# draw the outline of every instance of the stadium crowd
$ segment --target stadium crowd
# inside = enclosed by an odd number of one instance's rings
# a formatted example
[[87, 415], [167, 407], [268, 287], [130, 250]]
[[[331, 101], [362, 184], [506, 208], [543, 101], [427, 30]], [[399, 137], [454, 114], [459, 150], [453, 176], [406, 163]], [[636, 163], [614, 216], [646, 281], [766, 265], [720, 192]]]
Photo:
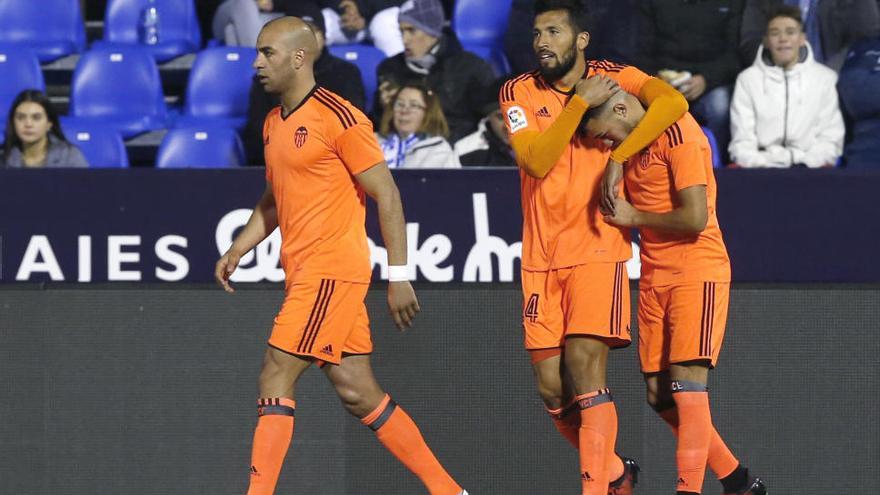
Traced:
[[[113, 166], [93, 156], [97, 137], [107, 134], [124, 142], [148, 132], [169, 129], [191, 130], [192, 140], [225, 134], [205, 131], [218, 126], [238, 131], [236, 164], [263, 165], [263, 119], [278, 100], [264, 91], [250, 66], [257, 35], [265, 22], [287, 14], [303, 18], [317, 35], [321, 55], [315, 66], [317, 83], [345, 98], [370, 116], [390, 167], [450, 168], [477, 166], [516, 166], [499, 107], [497, 93], [505, 80], [538, 68], [531, 41], [533, 0], [478, 1], [468, 0], [193, 0], [170, 3], [159, 0], [108, 0], [103, 15], [103, 37], [86, 46], [81, 12], [74, 15], [68, 51], [43, 54], [39, 27], [21, 26], [35, 10], [18, 1], [0, 7], [0, 23], [17, 23], [15, 29], [0, 27], [0, 73], [7, 73], [0, 89], [0, 111], [6, 112], [2, 163], [8, 167]], [[591, 36], [585, 57], [634, 65], [668, 82], [685, 96], [692, 112], [713, 144], [716, 165], [749, 168], [819, 167], [874, 168], [880, 149], [880, 5], [876, 0], [590, 0]], [[87, 80], [86, 64], [104, 54], [116, 63], [138, 59], [140, 48], [148, 54], [145, 72], [161, 93], [162, 82], [150, 61], [160, 64], [187, 54], [197, 54], [182, 105], [167, 107], [163, 101], [117, 106], [98, 80]], [[80, 56], [70, 84], [70, 112], [60, 117], [47, 96], [42, 69], [62, 56]], [[215, 71], [208, 82], [220, 103], [200, 103], [196, 77], [202, 55], [215, 52], [245, 68], [223, 94], [222, 88], [232, 77]], [[158, 9], [157, 40], [144, 40], [143, 4]], [[121, 88], [115, 92], [135, 94], [137, 88]]]

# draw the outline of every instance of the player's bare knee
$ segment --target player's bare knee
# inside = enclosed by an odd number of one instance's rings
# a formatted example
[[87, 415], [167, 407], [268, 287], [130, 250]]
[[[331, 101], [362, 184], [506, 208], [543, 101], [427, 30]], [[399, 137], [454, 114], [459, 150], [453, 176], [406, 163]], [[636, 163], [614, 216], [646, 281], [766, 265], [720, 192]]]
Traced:
[[359, 387], [351, 385], [337, 385], [336, 391], [346, 411], [355, 417], [362, 418], [366, 416], [379, 406], [384, 396], [384, 392], [370, 388]]
[[545, 406], [550, 409], [558, 409], [562, 407], [564, 402], [563, 392], [561, 387], [548, 387], [539, 382], [538, 387], [538, 392]]
[[260, 396], [267, 397], [292, 396], [295, 382], [303, 371], [309, 366], [309, 362], [296, 357], [287, 355], [270, 348], [265, 356], [259, 378]]

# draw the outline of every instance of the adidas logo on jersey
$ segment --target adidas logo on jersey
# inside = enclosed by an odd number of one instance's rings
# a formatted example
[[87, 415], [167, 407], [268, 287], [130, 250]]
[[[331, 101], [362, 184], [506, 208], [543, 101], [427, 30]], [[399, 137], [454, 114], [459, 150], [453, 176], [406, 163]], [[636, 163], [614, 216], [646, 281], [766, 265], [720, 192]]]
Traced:
[[587, 471], [583, 472], [581, 476], [583, 481], [593, 481], [593, 479]]
[[329, 344], [325, 346], [319, 351], [322, 353], [331, 356], [333, 356], [333, 351], [332, 344]]
[[251, 476], [260, 476], [260, 474], [257, 470], [255, 466], [252, 465], [250, 469], [250, 472]]
[[539, 111], [535, 114], [539, 117], [546, 117], [548, 118], [552, 116], [546, 106], [545, 106], [538, 110]]

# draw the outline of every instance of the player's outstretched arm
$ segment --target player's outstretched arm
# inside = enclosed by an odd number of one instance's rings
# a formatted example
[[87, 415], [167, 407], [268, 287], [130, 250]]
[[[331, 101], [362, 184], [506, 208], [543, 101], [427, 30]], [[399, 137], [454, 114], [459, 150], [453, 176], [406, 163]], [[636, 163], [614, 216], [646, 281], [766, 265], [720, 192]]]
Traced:
[[406, 276], [407, 248], [404, 214], [399, 192], [386, 163], [381, 162], [354, 177], [368, 195], [376, 201], [381, 231], [387, 252], [389, 271], [388, 304], [391, 315], [400, 331], [410, 327], [415, 316], [421, 310], [412, 287]]
[[695, 185], [680, 190], [677, 194], [679, 206], [671, 211], [664, 213], [652, 213], [639, 210], [634, 207], [623, 198], [617, 198], [615, 205], [614, 213], [603, 216], [606, 222], [623, 227], [649, 228], [655, 230], [682, 233], [699, 233], [705, 229], [708, 218], [707, 198], [705, 185]]
[[231, 247], [218, 261], [215, 267], [215, 280], [226, 291], [231, 293], [235, 291], [229, 283], [229, 278], [238, 265], [240, 258], [271, 234], [278, 225], [276, 204], [271, 184], [267, 183], [267, 187], [252, 213], [246, 225], [235, 239]]

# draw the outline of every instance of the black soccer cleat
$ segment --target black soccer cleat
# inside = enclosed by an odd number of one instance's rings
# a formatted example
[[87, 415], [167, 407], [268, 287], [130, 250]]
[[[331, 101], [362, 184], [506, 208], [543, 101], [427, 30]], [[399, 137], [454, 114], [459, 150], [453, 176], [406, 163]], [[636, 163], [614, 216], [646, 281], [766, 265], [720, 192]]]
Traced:
[[608, 495], [633, 495], [634, 491], [634, 486], [637, 482], [640, 469], [635, 460], [620, 456], [622, 463], [623, 461], [624, 470], [623, 474], [616, 480], [612, 481], [609, 485]]
[[748, 485], [748, 487], [741, 491], [735, 492], [728, 492], [723, 495], [767, 495], [768, 493], [766, 486], [763, 481], [759, 478], [752, 478], [751, 482]]

